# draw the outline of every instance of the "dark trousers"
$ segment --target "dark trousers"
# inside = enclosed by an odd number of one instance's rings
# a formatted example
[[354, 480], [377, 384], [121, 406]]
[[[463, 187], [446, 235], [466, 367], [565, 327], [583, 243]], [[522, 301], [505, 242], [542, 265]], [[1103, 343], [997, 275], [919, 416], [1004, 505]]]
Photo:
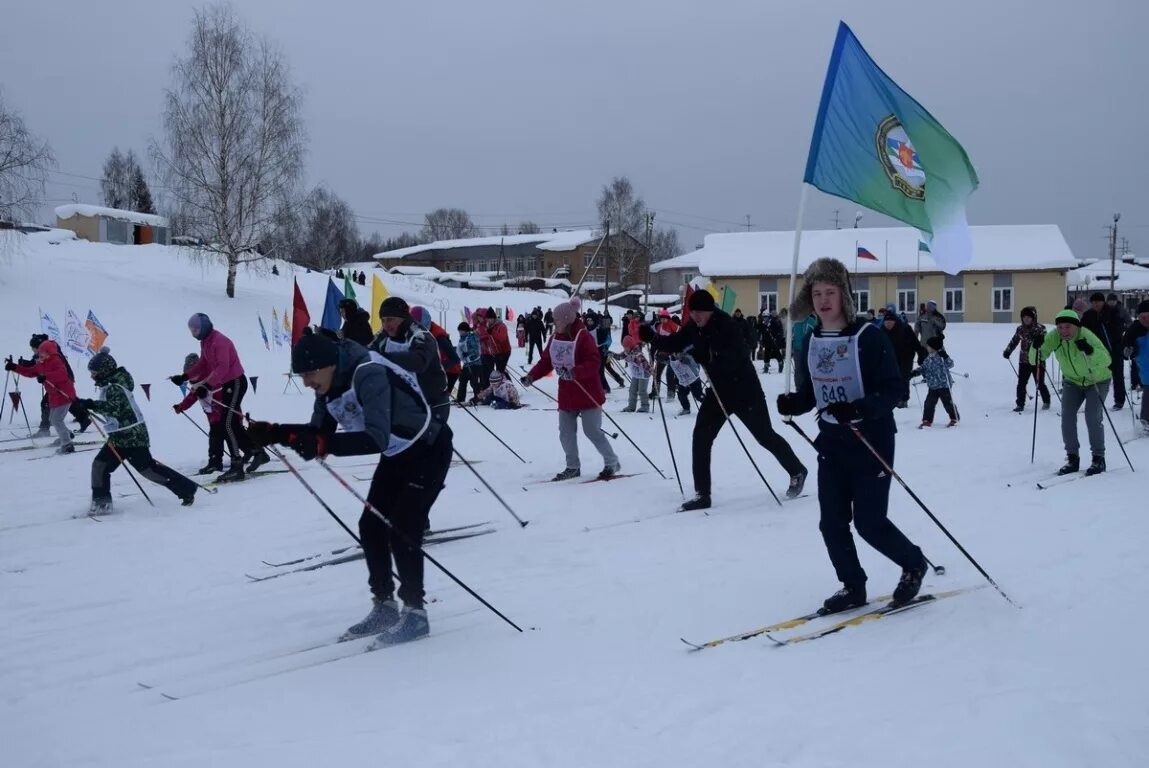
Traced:
[[510, 353], [493, 355], [493, 361], [494, 369], [506, 376], [507, 374], [507, 367], [510, 357]]
[[495, 368], [495, 357], [490, 355], [481, 355], [481, 366], [479, 372], [479, 379], [476, 385], [477, 388], [481, 386], [479, 390], [486, 389], [489, 385], [490, 374]]
[[541, 337], [535, 336], [528, 336], [528, 364], [532, 363], [535, 350], [537, 349], [540, 356], [542, 355], [543, 343]]
[[904, 403], [908, 403], [910, 397], [911, 379], [911, 375], [913, 367], [913, 356], [907, 359], [899, 360], [899, 371], [901, 375], [903, 383], [903, 392], [901, 400]]
[[474, 366], [464, 366], [460, 375], [458, 383], [458, 390], [455, 400], [460, 403], [465, 402], [468, 383], [472, 386], [473, 394], [476, 395], [482, 391], [481, 382], [482, 369], [480, 365]]
[[95, 456], [91, 469], [92, 500], [111, 500], [110, 481], [111, 474], [121, 465], [121, 459], [128, 462], [149, 480], [164, 487], [181, 499], [194, 494], [197, 488], [196, 484], [188, 478], [155, 460], [147, 447], [116, 447], [115, 451], [106, 443]]
[[1035, 366], [1024, 360], [1020, 362], [1018, 373], [1018, 380], [1016, 392], [1016, 406], [1025, 407], [1027, 396], [1027, 386], [1031, 375], [1035, 381], [1042, 400], [1046, 405], [1050, 403], [1050, 393], [1045, 382], [1046, 372], [1044, 363]]
[[455, 373], [447, 372], [446, 375], [447, 384], [446, 389], [447, 395], [449, 398], [454, 389], [456, 384], [460, 378], [461, 373]]
[[[820, 508], [820, 530], [838, 579], [845, 585], [862, 586], [867, 577], [859, 561], [853, 536], [850, 529], [851, 519], [858, 533], [868, 544], [904, 569], [918, 567], [923, 561], [922, 553], [888, 518], [888, 501], [891, 477], [873, 455], [858, 442], [857, 447], [840, 445], [828, 450], [819, 439], [818, 478], [818, 493]], [[892, 467], [894, 458], [894, 435], [892, 431], [885, 435], [866, 437], [877, 451]]]
[[1113, 350], [1113, 357], [1111, 365], [1113, 384], [1114, 406], [1123, 406], [1127, 398], [1126, 384], [1124, 377], [1124, 359], [1121, 355], [1121, 349]]
[[940, 399], [947, 414], [951, 419], [958, 420], [958, 415], [952, 400], [950, 388], [944, 388], [942, 389], [929, 389], [924, 405], [923, 416], [923, 421], [929, 422], [933, 421], [937, 402]]
[[243, 423], [242, 412], [242, 402], [248, 387], [247, 377], [242, 376], [225, 383], [218, 392], [216, 399], [227, 406], [224, 410], [224, 415], [222, 421], [223, 427], [231, 457], [234, 462], [237, 456], [245, 456], [251, 453], [254, 449]]
[[[72, 401], [69, 407], [69, 412], [79, 424], [84, 429], [90, 423], [91, 419], [88, 411], [77, 401]], [[40, 430], [46, 430], [50, 429], [49, 414], [50, 411], [47, 394], [44, 394], [40, 403]]]
[[607, 381], [606, 376], [608, 373], [615, 382], [617, 387], [621, 387], [625, 386], [624, 381], [612, 367], [608, 365], [609, 357], [609, 350], [605, 347], [599, 347], [600, 357], [600, 381], [605, 391], [610, 391], [610, 387]]
[[452, 450], [452, 432], [445, 423], [432, 445], [417, 445], [393, 457], [381, 457], [366, 498], [390, 522], [390, 526], [365, 507], [359, 522], [359, 530], [368, 569], [370, 590], [379, 599], [390, 599], [396, 592], [391, 570], [393, 560], [400, 582], [398, 597], [408, 606], [419, 609], [424, 603], [424, 563], [421, 548], [424, 532], [428, 526], [429, 512], [441, 490], [450, 465]]
[[667, 391], [668, 397], [674, 397], [678, 388], [678, 380], [667, 360], [664, 359], [660, 360], [656, 360], [652, 380], [651, 398], [659, 396], [659, 391], [662, 377], [665, 371]]
[[237, 454], [232, 444], [227, 438], [225, 422], [222, 418], [218, 420], [209, 422], [208, 440], [209, 438], [208, 455], [210, 464], [222, 466], [224, 450], [226, 445], [230, 460], [234, 463], [242, 456]]
[[697, 401], [702, 402], [705, 396], [704, 389], [700, 378], [687, 388], [680, 384], [677, 390], [677, 396], [682, 408], [686, 410], [690, 410], [690, 401], [691, 395]]
[[[790, 476], [804, 471], [804, 467], [784, 438], [773, 430], [764, 395], [759, 391], [750, 393], [748, 398], [725, 403], [731, 418], [737, 415], [757, 442], [772, 454]], [[694, 485], [697, 494], [709, 496], [711, 492], [711, 476], [710, 467], [712, 446], [726, 419], [713, 389], [705, 394], [694, 428], [692, 444]]]

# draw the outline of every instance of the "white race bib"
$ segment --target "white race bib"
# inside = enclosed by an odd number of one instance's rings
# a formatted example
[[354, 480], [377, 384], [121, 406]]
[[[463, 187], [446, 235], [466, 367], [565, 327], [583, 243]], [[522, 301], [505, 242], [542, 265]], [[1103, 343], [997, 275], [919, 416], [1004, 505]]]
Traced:
[[[873, 326], [866, 326], [853, 336], [811, 336], [808, 359], [809, 372], [818, 410], [822, 411], [833, 402], [852, 402], [865, 396], [858, 354], [858, 336]], [[829, 414], [823, 412], [819, 418], [834, 424], [840, 423]]]
[[701, 377], [688, 365], [678, 360], [670, 359], [669, 364], [677, 379], [680, 386], [688, 388]]
[[[382, 454], [389, 457], [402, 452], [422, 437], [431, 422], [431, 410], [422, 392], [414, 375], [375, 352], [369, 352], [372, 359], [356, 368], [356, 372], [365, 365], [382, 365], [409, 385], [412, 390], [417, 393], [426, 412], [424, 423], [416, 435], [408, 439], [400, 438], [391, 432], [387, 446], [383, 448]], [[327, 410], [345, 432], [361, 432], [365, 430], [365, 414], [354, 387], [354, 372], [352, 378], [352, 386], [341, 396], [327, 403]]]

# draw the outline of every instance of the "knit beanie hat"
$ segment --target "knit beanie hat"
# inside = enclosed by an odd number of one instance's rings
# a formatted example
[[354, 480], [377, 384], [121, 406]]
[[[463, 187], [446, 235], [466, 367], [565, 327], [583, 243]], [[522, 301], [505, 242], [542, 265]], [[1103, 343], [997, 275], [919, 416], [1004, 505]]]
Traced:
[[185, 372], [198, 363], [200, 359], [199, 355], [195, 353], [191, 353], [185, 356], [183, 369]]
[[553, 312], [554, 321], [558, 324], [564, 326], [568, 326], [574, 322], [577, 316], [577, 311], [572, 301], [561, 303], [554, 307]]
[[460, 322], [456, 329], [460, 332], [470, 332], [472, 327], [466, 322]]
[[292, 370], [296, 375], [336, 365], [339, 357], [339, 349], [337, 343], [323, 335], [311, 333], [305, 333], [294, 346], [292, 350]]
[[1105, 295], [1100, 292], [1095, 292], [1091, 294], [1089, 302], [1100, 301], [1105, 301]]
[[396, 296], [390, 296], [381, 303], [378, 316], [382, 319], [389, 318], [395, 318], [408, 319], [411, 317], [410, 312], [410, 308], [406, 301]]
[[112, 373], [118, 366], [115, 360], [112, 356], [109, 348], [105, 346], [100, 349], [88, 362], [88, 370], [93, 377], [100, 377]]
[[[816, 260], [808, 267], [803, 276], [803, 285], [795, 304], [804, 307], [813, 308], [812, 292], [814, 283], [824, 283], [835, 285], [840, 289], [842, 304], [842, 310], [847, 322], [853, 321], [856, 313], [852, 291], [850, 286], [848, 270], [841, 261], [831, 258], [821, 258]], [[796, 320], [800, 315], [795, 314]]]
[[49, 340], [49, 335], [41, 333], [39, 334], [32, 334], [29, 345], [34, 351], [43, 343]]
[[214, 327], [209, 317], [203, 313], [196, 313], [191, 316], [188, 321], [188, 327], [195, 339], [202, 341], [213, 331]]
[[1077, 312], [1072, 309], [1067, 309], [1059, 312], [1055, 318], [1055, 323], [1059, 324], [1065, 322], [1081, 327], [1081, 320]]
[[426, 330], [429, 330], [432, 320], [431, 315], [428, 309], [422, 306], [417, 305], [410, 308], [409, 312], [412, 319], [415, 323]]
[[1139, 314], [1145, 313], [1149, 313], [1149, 300], [1144, 300], [1139, 303], [1137, 307], [1136, 313]]
[[502, 373], [496, 370], [491, 372], [489, 376], [489, 380], [492, 384], [503, 381], [504, 377]]
[[688, 309], [691, 311], [714, 311], [716, 307], [713, 295], [705, 290], [695, 290], [688, 301]]

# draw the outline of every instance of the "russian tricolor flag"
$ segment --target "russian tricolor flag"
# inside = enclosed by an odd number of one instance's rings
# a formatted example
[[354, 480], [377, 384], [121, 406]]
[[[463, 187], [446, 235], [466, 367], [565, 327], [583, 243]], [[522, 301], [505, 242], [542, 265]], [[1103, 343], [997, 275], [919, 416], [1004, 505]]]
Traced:
[[867, 249], [859, 246], [857, 249], [857, 258], [862, 259], [866, 259], [874, 261], [878, 261], [878, 258], [874, 255]]

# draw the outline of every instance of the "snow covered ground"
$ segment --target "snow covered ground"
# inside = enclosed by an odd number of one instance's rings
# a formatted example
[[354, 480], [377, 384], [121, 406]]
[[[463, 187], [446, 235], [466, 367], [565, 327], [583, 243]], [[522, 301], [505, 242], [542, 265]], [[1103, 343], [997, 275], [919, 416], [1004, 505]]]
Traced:
[[[563, 467], [552, 403], [536, 392], [524, 393], [532, 410], [478, 413], [531, 463], [522, 465], [463, 413], [451, 414], [457, 447], [530, 525], [521, 530], [464, 467], [454, 468], [431, 517], [435, 528], [493, 520], [496, 534], [434, 547], [432, 553], [526, 631], [516, 633], [434, 569], [428, 568], [432, 637], [407, 646], [361, 655], [362, 643], [325, 645], [369, 609], [363, 563], [350, 563], [253, 584], [244, 576], [269, 572], [265, 565], [346, 546], [348, 538], [289, 474], [264, 477], [199, 498], [190, 510], [146, 481], [152, 509], [121, 470], [113, 478], [117, 514], [100, 522], [70, 517], [88, 506], [90, 452], [43, 460], [46, 450], [0, 453], [0, 741], [4, 766], [306, 766], [348, 764], [445, 766], [1141, 766], [1149, 753], [1149, 669], [1144, 662], [1147, 518], [1143, 474], [1149, 472], [1149, 439], [1128, 444], [1134, 475], [1108, 434], [1110, 474], [1043, 491], [1034, 486], [1063, 460], [1056, 409], [1038, 414], [1036, 465], [1028, 462], [1033, 416], [1012, 414], [1013, 373], [1000, 356], [1010, 326], [954, 325], [948, 343], [963, 377], [955, 388], [962, 426], [918, 431], [919, 407], [900, 412], [896, 468], [1022, 609], [1011, 607], [990, 587], [810, 643], [780, 648], [758, 639], [692, 654], [677, 638], [706, 640], [807, 612], [837, 587], [817, 529], [817, 494], [777, 507], [727, 429], [714, 447], [715, 505], [708, 515], [671, 513], [681, 501], [659, 419], [619, 412], [623, 393], [612, 394], [607, 409], [671, 479], [662, 480], [621, 436], [616, 445], [629, 478], [610, 483], [530, 484]], [[263, 349], [254, 315], [290, 305], [291, 276], [240, 275], [237, 300], [224, 298], [222, 268], [191, 266], [164, 248], [8, 242], [0, 267], [0, 352], [24, 355], [41, 306], [60, 320], [65, 308], [94, 311], [111, 333], [107, 343], [140, 383], [154, 384], [150, 403], [140, 395], [158, 459], [185, 470], [203, 463], [206, 440], [171, 410], [178, 393], [165, 379], [196, 346], [185, 329], [187, 315], [204, 310], [234, 339], [261, 388], [245, 405], [258, 418], [303, 419], [311, 397], [282, 392], [288, 355]], [[926, 579], [930, 591], [977, 586], [985, 582], [900, 488], [893, 488], [892, 516], [947, 574]], [[434, 286], [457, 322], [459, 305], [525, 308], [554, 301], [526, 293], [477, 294]], [[357, 502], [316, 464], [303, 474], [349, 525], [358, 518]], [[860, 544], [873, 595], [892, 589], [898, 569]], [[688, 494], [691, 418], [667, 420]], [[299, 275], [314, 318], [321, 314], [325, 277]], [[756, 444], [750, 451], [776, 490], [786, 485], [781, 468]], [[420, 301], [412, 281], [385, 276], [393, 292]], [[363, 459], [336, 460], [349, 477], [369, 475]], [[796, 434], [780, 426], [811, 468], [815, 454]], [[1123, 438], [1134, 433], [1127, 411], [1112, 415]], [[598, 456], [583, 442], [584, 474], [598, 470]], [[762, 378], [772, 401], [783, 381], [773, 373]], [[34, 407], [36, 385], [25, 379], [22, 389]]]

